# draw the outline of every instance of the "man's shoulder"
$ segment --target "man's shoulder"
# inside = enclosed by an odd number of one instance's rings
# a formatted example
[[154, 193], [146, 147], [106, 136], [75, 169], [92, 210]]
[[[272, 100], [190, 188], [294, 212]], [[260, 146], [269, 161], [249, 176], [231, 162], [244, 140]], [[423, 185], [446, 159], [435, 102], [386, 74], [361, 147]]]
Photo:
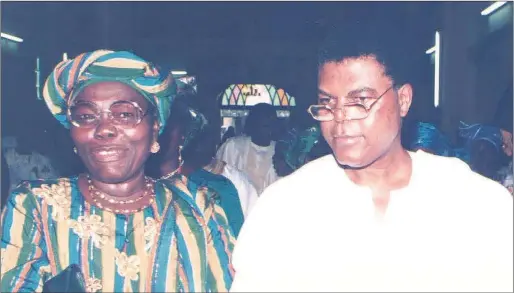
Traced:
[[250, 137], [246, 136], [238, 136], [230, 138], [224, 143], [228, 145], [232, 145], [234, 144], [236, 145], [240, 144], [247, 143], [250, 141]]
[[498, 200], [502, 202], [512, 202], [512, 198], [506, 188], [499, 183], [475, 172], [471, 169], [467, 163], [457, 158], [444, 157], [430, 154], [419, 151], [414, 154], [423, 178], [431, 181], [445, 189], [450, 190], [458, 197], [464, 197], [469, 201], [477, 200], [492, 203]]

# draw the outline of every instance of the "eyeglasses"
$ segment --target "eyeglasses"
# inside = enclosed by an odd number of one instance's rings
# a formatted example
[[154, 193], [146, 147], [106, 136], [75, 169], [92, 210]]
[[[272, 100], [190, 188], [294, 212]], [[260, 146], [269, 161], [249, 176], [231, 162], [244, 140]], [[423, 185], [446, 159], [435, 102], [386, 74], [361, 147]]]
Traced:
[[373, 106], [390, 90], [395, 86], [393, 85], [377, 97], [368, 95], [358, 94], [354, 96], [349, 96], [342, 98], [349, 102], [344, 103], [342, 107], [336, 107], [337, 100], [334, 104], [333, 101], [336, 99], [323, 99], [327, 101], [317, 105], [312, 105], [308, 108], [307, 112], [316, 120], [324, 122], [333, 120], [335, 117], [335, 110], [341, 110], [344, 118], [344, 120], [359, 120], [367, 118]]
[[106, 113], [109, 120], [113, 125], [128, 127], [134, 127], [138, 125], [149, 112], [153, 109], [149, 108], [145, 113], [137, 103], [130, 101], [118, 101], [113, 103], [109, 108], [109, 110], [101, 111], [95, 103], [80, 101], [68, 108], [68, 119], [75, 127], [90, 127], [97, 126], [100, 122], [103, 113]]

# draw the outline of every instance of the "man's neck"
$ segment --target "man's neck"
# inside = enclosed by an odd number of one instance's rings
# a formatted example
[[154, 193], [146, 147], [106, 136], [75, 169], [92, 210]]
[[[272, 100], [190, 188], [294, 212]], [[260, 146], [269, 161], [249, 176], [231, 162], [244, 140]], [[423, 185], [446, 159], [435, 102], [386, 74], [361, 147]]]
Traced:
[[398, 144], [385, 155], [367, 167], [360, 169], [345, 169], [347, 175], [352, 181], [358, 185], [370, 187], [373, 190], [380, 193], [402, 188], [408, 185], [412, 174], [412, 161], [410, 156], [407, 151], [402, 148], [400, 144]]

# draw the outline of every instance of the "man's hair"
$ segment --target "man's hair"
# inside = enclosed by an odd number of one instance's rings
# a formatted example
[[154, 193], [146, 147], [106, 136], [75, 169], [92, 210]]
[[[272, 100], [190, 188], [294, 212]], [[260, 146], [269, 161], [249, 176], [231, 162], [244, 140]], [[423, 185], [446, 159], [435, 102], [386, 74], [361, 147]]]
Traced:
[[396, 85], [401, 85], [407, 82], [406, 78], [411, 61], [405, 60], [408, 55], [404, 52], [404, 48], [398, 39], [399, 35], [393, 34], [374, 32], [370, 32], [370, 27], [363, 27], [355, 24], [339, 28], [334, 28], [329, 31], [327, 36], [319, 48], [318, 53], [318, 66], [320, 67], [329, 62], [339, 62], [349, 58], [355, 58], [369, 56], [374, 56], [377, 61], [384, 66], [386, 75], [390, 77]]

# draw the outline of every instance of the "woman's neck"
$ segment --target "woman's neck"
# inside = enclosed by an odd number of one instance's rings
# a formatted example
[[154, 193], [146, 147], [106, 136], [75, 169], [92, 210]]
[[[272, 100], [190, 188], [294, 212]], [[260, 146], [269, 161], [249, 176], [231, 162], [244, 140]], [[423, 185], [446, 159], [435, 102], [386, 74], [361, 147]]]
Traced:
[[91, 177], [91, 181], [95, 188], [111, 196], [116, 197], [129, 197], [137, 194], [145, 190], [146, 179], [144, 173], [143, 169], [128, 180], [122, 183], [105, 183]]
[[161, 177], [169, 174], [172, 172], [176, 171], [180, 166], [179, 158], [180, 154], [177, 148], [177, 151], [170, 152], [165, 155], [162, 159], [160, 164], [159, 165], [159, 176]]

